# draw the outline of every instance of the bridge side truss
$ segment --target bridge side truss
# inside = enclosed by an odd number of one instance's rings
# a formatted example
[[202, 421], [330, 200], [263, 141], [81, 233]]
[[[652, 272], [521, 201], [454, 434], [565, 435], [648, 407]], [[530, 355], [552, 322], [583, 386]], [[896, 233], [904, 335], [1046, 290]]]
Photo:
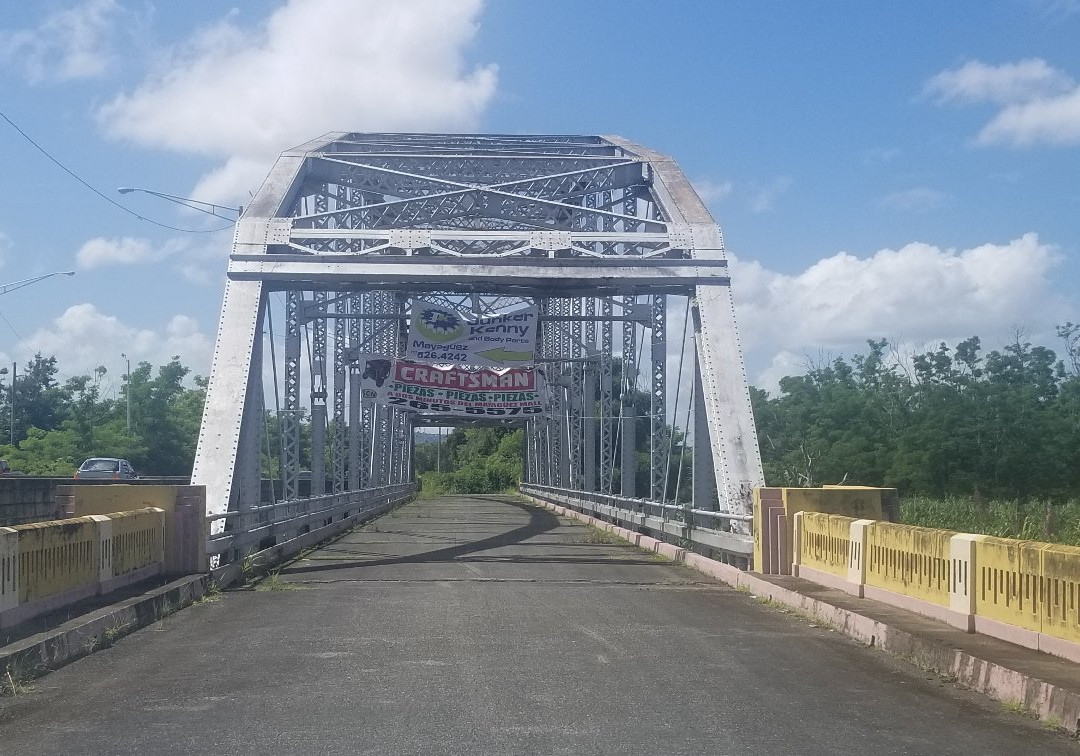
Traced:
[[404, 355], [409, 302], [416, 298], [482, 314], [533, 303], [542, 312], [536, 362], [552, 391], [549, 412], [525, 421], [496, 420], [525, 426], [523, 481], [659, 501], [689, 500], [697, 507], [741, 514], [750, 512], [750, 493], [763, 479], [720, 230], [673, 160], [617, 137], [334, 133], [283, 154], [237, 224], [192, 482], [207, 486], [208, 513], [258, 512], [262, 505], [403, 482], [412, 478], [413, 428], [456, 422], [362, 402], [355, 364], [361, 353]]

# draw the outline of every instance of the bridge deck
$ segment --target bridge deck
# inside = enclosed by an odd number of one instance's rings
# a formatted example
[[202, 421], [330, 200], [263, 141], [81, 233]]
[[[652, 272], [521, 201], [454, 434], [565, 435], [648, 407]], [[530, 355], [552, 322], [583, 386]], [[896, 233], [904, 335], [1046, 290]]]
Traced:
[[823, 753], [1076, 753], [1075, 744], [978, 696], [964, 692], [737, 592], [627, 546], [605, 543], [592, 531], [506, 497], [450, 497], [416, 502], [293, 564], [262, 587], [297, 589], [237, 591], [184, 611], [38, 681], [28, 694], [0, 699], [0, 742], [4, 753], [493, 753]]

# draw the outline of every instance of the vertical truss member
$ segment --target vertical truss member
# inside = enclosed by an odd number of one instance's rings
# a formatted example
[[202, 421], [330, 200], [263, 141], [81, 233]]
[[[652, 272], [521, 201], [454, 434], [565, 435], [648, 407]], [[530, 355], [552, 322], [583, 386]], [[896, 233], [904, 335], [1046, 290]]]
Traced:
[[[542, 323], [541, 356], [554, 398], [551, 414], [529, 418], [527, 473], [536, 482], [656, 497], [666, 475], [666, 429], [666, 363], [676, 355], [667, 345], [663, 302], [670, 295], [693, 297], [694, 355], [701, 384], [694, 392], [694, 503], [736, 513], [749, 512], [751, 488], [763, 480], [720, 230], [673, 160], [618, 137], [578, 136], [333, 133], [283, 153], [237, 224], [192, 482], [206, 486], [209, 513], [250, 509], [259, 503], [258, 433], [264, 402], [260, 338], [271, 295], [285, 299], [284, 390], [281, 419], [284, 502], [298, 501], [301, 460], [312, 460], [312, 487], [326, 488], [319, 437], [331, 411], [330, 490], [369, 488], [410, 477], [411, 426], [436, 419], [365, 404], [352, 367], [361, 351], [399, 354], [404, 325], [400, 302], [412, 298], [481, 302], [489, 308], [542, 302], [551, 321]], [[333, 326], [333, 407], [327, 407], [327, 317], [348, 318], [348, 326]], [[648, 411], [637, 401], [639, 354], [648, 349]], [[301, 382], [309, 389], [314, 426], [310, 438], [302, 433]], [[647, 491], [636, 489], [636, 455], [648, 450]], [[301, 359], [306, 306], [312, 322], [312, 359]], [[526, 421], [492, 414], [467, 421], [520, 425]], [[649, 413], [648, 442], [636, 436], [640, 417]], [[599, 300], [599, 355], [596, 350], [595, 301]], [[615, 325], [621, 322], [622, 339], [616, 352]]]

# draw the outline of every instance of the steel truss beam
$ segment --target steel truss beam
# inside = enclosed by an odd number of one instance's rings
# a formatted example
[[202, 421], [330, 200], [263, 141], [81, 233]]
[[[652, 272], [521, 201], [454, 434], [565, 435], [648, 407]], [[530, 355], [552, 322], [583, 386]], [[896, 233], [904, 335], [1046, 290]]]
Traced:
[[[694, 392], [694, 480], [680, 483], [694, 494], [695, 507], [749, 512], [749, 491], [763, 479], [731, 301], [727, 264], [718, 227], [672, 160], [616, 137], [334, 133], [284, 153], [238, 222], [192, 481], [207, 485], [209, 512], [250, 509], [259, 503], [259, 448], [264, 407], [280, 406], [282, 498], [291, 503], [300, 498], [301, 460], [310, 460], [312, 490], [350, 490], [409, 480], [412, 472], [412, 428], [450, 422], [365, 403], [352, 363], [360, 353], [403, 354], [407, 300], [414, 296], [483, 314], [535, 302], [542, 309], [537, 362], [551, 389], [550, 411], [526, 421], [476, 420], [471, 423], [526, 428], [523, 476], [537, 484], [659, 498], [669, 475], [668, 454], [667, 361], [678, 357], [667, 342], [666, 296], [692, 296], [696, 354], [700, 383]], [[261, 337], [269, 308], [283, 309], [282, 394], [273, 402], [263, 400]], [[649, 491], [637, 491], [637, 456], [648, 449], [649, 466], [640, 471]], [[702, 501], [712, 489], [712, 478], [719, 501]], [[310, 414], [311, 434], [300, 431]], [[312, 354], [305, 360], [304, 334]], [[636, 430], [648, 430], [648, 445]]]

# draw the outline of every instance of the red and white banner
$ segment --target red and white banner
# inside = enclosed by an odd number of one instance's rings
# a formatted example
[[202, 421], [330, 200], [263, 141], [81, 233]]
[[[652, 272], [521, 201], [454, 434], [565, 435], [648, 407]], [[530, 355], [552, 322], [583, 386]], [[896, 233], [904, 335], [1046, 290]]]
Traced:
[[534, 368], [478, 369], [471, 370], [451, 365], [434, 365], [375, 355], [361, 355], [358, 366], [361, 376], [362, 400], [428, 414], [479, 417], [508, 417], [537, 415], [543, 412], [547, 392], [543, 381]]

